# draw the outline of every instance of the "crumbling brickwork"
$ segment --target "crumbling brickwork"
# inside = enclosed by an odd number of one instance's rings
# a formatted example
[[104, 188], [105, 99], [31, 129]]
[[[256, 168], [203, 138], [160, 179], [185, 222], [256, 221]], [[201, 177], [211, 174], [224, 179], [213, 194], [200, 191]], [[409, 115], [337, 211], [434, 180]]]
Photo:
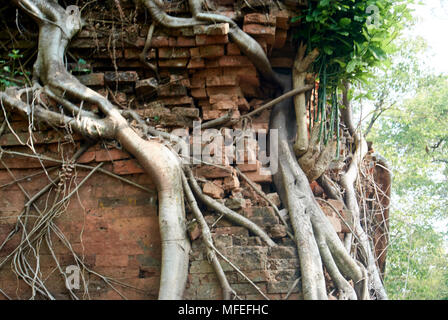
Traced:
[[[228, 38], [229, 27], [226, 23], [167, 31], [157, 26], [147, 59], [158, 67], [161, 81], [139, 61], [150, 23], [140, 11], [136, 17], [137, 23], [110, 26], [102, 23], [90, 23], [71, 43], [69, 69], [86, 85], [96, 90], [121, 107], [134, 109], [149, 123], [162, 130], [181, 129], [191, 134], [194, 121], [206, 122], [230, 113], [234, 119], [258, 107], [271, 98], [272, 91], [263, 84], [253, 64]], [[69, 207], [55, 221], [76, 252], [92, 270], [120, 281], [131, 287], [114, 284], [115, 288], [129, 299], [156, 299], [158, 290], [160, 271], [160, 237], [158, 229], [156, 190], [133, 157], [112, 143], [103, 140], [87, 150], [76, 163], [92, 166], [105, 162], [102, 168], [143, 186], [145, 190], [100, 172], [95, 173], [71, 200]], [[271, 299], [300, 299], [299, 285], [292, 286], [300, 276], [296, 246], [287, 235], [286, 229], [267, 202], [236, 174], [235, 165], [229, 162], [222, 168], [211, 165], [196, 166], [196, 177], [208, 179], [202, 185], [204, 193], [223, 202], [234, 210], [249, 218], [269, 233], [279, 246], [271, 248], [243, 228], [233, 225], [212, 212], [207, 212], [206, 219], [211, 227], [216, 247]], [[299, 12], [297, 7], [282, 10], [275, 6], [260, 6], [261, 1], [217, 1], [211, 1], [222, 14], [239, 19], [243, 30], [255, 38], [268, 54], [273, 67], [291, 68], [294, 56], [289, 18]], [[27, 200], [25, 193], [32, 196], [50, 182], [46, 174], [54, 178], [59, 170], [44, 172], [43, 165], [48, 170], [57, 164], [18, 155], [2, 154], [0, 168], [0, 243], [14, 229], [16, 220]], [[192, 241], [186, 299], [222, 299], [218, 281], [207, 259], [199, 231], [187, 209], [189, 234]], [[33, 131], [33, 143], [36, 153], [58, 159], [68, 159], [79, 147], [81, 136], [68, 136], [61, 127], [58, 131], [39, 123]], [[20, 142], [30, 143], [29, 122], [14, 115], [10, 119], [14, 133], [7, 129], [0, 139], [0, 145], [6, 150], [34, 154]], [[42, 244], [40, 259], [44, 279], [57, 298], [69, 298], [63, 279], [56, 268], [49, 249]], [[238, 164], [240, 170], [281, 209], [280, 201], [273, 188], [271, 176], [261, 174], [261, 162]], [[31, 290], [18, 280], [9, 267], [3, 266], [0, 271], [0, 288], [12, 298], [26, 298]], [[223, 267], [233, 288], [242, 299], [261, 299], [261, 294], [228, 264], [223, 261]], [[121, 299], [120, 294], [95, 275], [86, 273], [90, 299]], [[54, 250], [63, 270], [74, 262], [69, 250], [58, 239], [53, 239]], [[265, 109], [246, 126], [253, 129], [268, 129], [270, 111]], [[333, 209], [326, 207], [325, 212], [339, 234], [349, 232]], [[18, 233], [0, 252], [1, 261], [11, 254], [20, 240]], [[73, 174], [77, 184], [88, 174], [89, 170], [78, 167]], [[22, 51], [36, 45], [31, 41], [18, 41], [14, 47]], [[131, 1], [121, 0], [122, 9], [128, 14], [134, 7]], [[315, 182], [312, 186], [316, 195], [322, 195], [323, 191]], [[332, 204], [344, 215], [342, 204], [336, 202]], [[43, 207], [48, 199], [44, 196], [36, 203]], [[180, 6], [167, 11], [183, 13]], [[92, 111], [96, 106], [86, 105]], [[74, 56], [83, 60], [73, 61]]]

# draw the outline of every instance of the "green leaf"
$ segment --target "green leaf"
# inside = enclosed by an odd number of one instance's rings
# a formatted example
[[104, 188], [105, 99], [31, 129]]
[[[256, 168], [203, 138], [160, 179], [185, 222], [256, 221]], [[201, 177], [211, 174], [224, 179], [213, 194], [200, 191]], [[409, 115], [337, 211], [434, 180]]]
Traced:
[[350, 18], [345, 18], [347, 17], [340, 19], [339, 22], [340, 25], [344, 26], [344, 27], [349, 25], [352, 21]]

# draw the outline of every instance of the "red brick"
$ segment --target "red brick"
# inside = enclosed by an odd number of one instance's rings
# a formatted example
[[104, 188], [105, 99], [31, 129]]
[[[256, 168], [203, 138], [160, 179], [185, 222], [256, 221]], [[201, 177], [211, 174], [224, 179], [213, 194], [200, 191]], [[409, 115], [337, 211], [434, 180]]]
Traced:
[[201, 176], [205, 178], [212, 178], [212, 179], [229, 177], [232, 176], [233, 169], [230, 166], [225, 169], [217, 167], [206, 165], [204, 165], [194, 169], [196, 177], [197, 176]]
[[272, 183], [272, 176], [270, 175], [262, 175], [259, 170], [255, 172], [248, 172], [247, 171], [246, 176], [254, 182], [261, 183]]
[[180, 58], [178, 59], [162, 59], [158, 60], [159, 64], [159, 67], [182, 68], [185, 68], [187, 65], [189, 61], [189, 59], [184, 58]]
[[165, 59], [182, 58], [189, 58], [190, 56], [190, 52], [188, 48], [167, 47], [166, 47], [163, 47], [158, 50], [160, 60], [161, 59]]
[[259, 170], [261, 164], [259, 161], [255, 161], [257, 162], [253, 164], [246, 163], [242, 164], [238, 164], [237, 167], [243, 172], [253, 172]]
[[197, 89], [192, 89], [191, 92], [192, 97], [197, 98], [206, 98], [207, 96], [207, 92], [205, 88], [195, 88]]
[[200, 113], [198, 108], [188, 108], [180, 107], [176, 107], [172, 109], [172, 113], [177, 114], [184, 117], [193, 118], [198, 118]]
[[250, 106], [246, 99], [244, 98], [239, 98], [237, 102], [239, 110], [245, 112], [250, 110]]
[[126, 267], [128, 264], [128, 256], [126, 255], [109, 255], [97, 254], [96, 257], [95, 262], [95, 266], [99, 266], [118, 267]]
[[238, 97], [232, 93], [229, 96], [228, 92], [219, 92], [221, 93], [217, 93], [211, 96], [210, 97], [207, 105], [203, 104], [205, 105], [203, 106], [207, 106], [211, 108], [212, 103], [213, 104], [215, 104], [223, 100], [230, 101], [234, 101], [236, 104], [238, 100]]
[[231, 86], [238, 86], [239, 84], [238, 78], [234, 75], [233, 76], [229, 76], [223, 75], [224, 76], [216, 77], [207, 77], [206, 79], [206, 83], [207, 87], [212, 87]]
[[196, 71], [194, 75], [197, 77], [203, 78], [212, 77], [217, 77], [222, 75], [223, 73], [222, 69], [220, 68], [212, 68], [214, 69], [200, 70]]
[[234, 101], [230, 100], [222, 100], [215, 103], [212, 105], [212, 109], [223, 110], [228, 110], [237, 109], [237, 105]]
[[239, 75], [241, 84], [249, 85], [253, 86], [258, 87], [260, 86], [260, 82], [258, 77], [257, 75], [245, 74], [241, 74], [243, 75]]
[[196, 44], [199, 46], [203, 45], [222, 44], [226, 44], [229, 42], [228, 35], [215, 35], [211, 36], [207, 35], [196, 35]]
[[78, 160], [77, 163], [82, 163], [80, 164], [87, 163], [95, 161], [96, 156], [96, 152], [92, 150], [93, 151], [88, 151], [83, 154]]
[[78, 80], [83, 84], [87, 86], [104, 86], [104, 73], [92, 73], [92, 74], [77, 76]]
[[136, 71], [117, 71], [119, 72], [112, 71], [108, 71], [104, 73], [104, 81], [109, 84], [114, 84], [118, 82], [120, 84], [132, 84], [139, 80], [139, 79], [138, 75]]
[[320, 185], [315, 181], [313, 181], [310, 185], [310, 186], [312, 190], [314, 195], [319, 197], [323, 195], [324, 191]]
[[251, 14], [246, 14], [244, 17], [244, 24], [257, 24], [275, 26], [276, 24], [276, 17], [277, 16], [258, 13], [249, 13]]
[[231, 67], [248, 66], [252, 66], [251, 62], [247, 57], [243, 56], [224, 56], [219, 59], [219, 66], [224, 67]]
[[204, 59], [200, 58], [191, 58], [189, 62], [187, 68], [190, 69], [196, 69], [205, 68], [205, 63]]
[[121, 161], [117, 161], [113, 163], [113, 171], [115, 174], [122, 175], [126, 175], [138, 173], [143, 173], [145, 172], [137, 162], [136, 160], [125, 160]]
[[275, 35], [275, 39], [274, 48], [280, 48], [284, 47], [285, 44], [287, 39], [287, 30], [277, 29]]
[[97, 162], [110, 161], [125, 159], [131, 158], [130, 157], [130, 156], [127, 152], [116, 149], [110, 149], [108, 150], [104, 150], [96, 151], [95, 154], [95, 159]]
[[227, 55], [232, 56], [237, 56], [241, 55], [241, 52], [238, 46], [234, 43], [229, 43], [227, 46]]
[[275, 36], [275, 27], [263, 26], [264, 25], [254, 24], [245, 24], [243, 27], [243, 31], [251, 35], [266, 35]]
[[271, 47], [268, 46], [273, 46], [275, 43], [275, 35], [252, 35], [252, 36], [260, 45], [267, 54], [269, 48]]
[[224, 55], [224, 46], [222, 45], [206, 45], [208, 46], [203, 46], [199, 47], [200, 51], [200, 56], [203, 58], [213, 58], [220, 57]]
[[165, 97], [182, 96], [186, 96], [187, 92], [186, 87], [180, 84], [168, 84], [166, 85], [162, 85], [158, 87], [158, 93], [159, 97]]
[[238, 75], [238, 76], [242, 75], [246, 75], [257, 76], [257, 72], [256, 68], [252, 65], [251, 66], [239, 67], [229, 67], [223, 68], [223, 74], [226, 75]]
[[288, 28], [289, 30], [290, 14], [288, 10], [280, 10], [276, 12], [271, 13], [276, 17], [276, 28], [287, 30]]
[[178, 47], [193, 47], [196, 45], [196, 41], [194, 37], [186, 37], [180, 36], [177, 38], [176, 45]]
[[162, 47], [169, 47], [173, 43], [173, 39], [175, 43], [175, 39], [169, 37], [163, 36], [153, 36], [151, 43], [151, 47], [157, 47], [155, 48]]
[[243, 97], [243, 95], [239, 87], [234, 86], [231, 86], [227, 87], [210, 87], [206, 88], [208, 96], [211, 97], [217, 95], [226, 95], [230, 97]]
[[143, 96], [151, 95], [156, 93], [157, 91], [158, 85], [158, 81], [154, 78], [148, 78], [150, 79], [145, 79], [137, 81], [135, 87], [135, 89], [138, 95]]
[[200, 51], [200, 47], [194, 47], [189, 49], [190, 51], [190, 56], [196, 58], [200, 58], [201, 56]]
[[190, 87], [193, 88], [205, 88], [205, 85], [206, 83], [204, 78], [196, 77], [198, 76], [193, 76], [191, 79], [190, 83]]
[[224, 191], [221, 187], [216, 185], [215, 183], [208, 181], [204, 184], [203, 189], [204, 194], [216, 199], [219, 199], [224, 197]]
[[216, 24], [204, 25], [200, 25], [194, 26], [193, 30], [195, 35], [211, 35], [209, 36], [216, 35], [227, 35], [229, 32], [229, 24], [227, 23], [218, 23]]
[[231, 175], [233, 176], [224, 178], [223, 185], [224, 189], [226, 190], [230, 190], [241, 187], [240, 186], [240, 184], [239, 180], [236, 175]]

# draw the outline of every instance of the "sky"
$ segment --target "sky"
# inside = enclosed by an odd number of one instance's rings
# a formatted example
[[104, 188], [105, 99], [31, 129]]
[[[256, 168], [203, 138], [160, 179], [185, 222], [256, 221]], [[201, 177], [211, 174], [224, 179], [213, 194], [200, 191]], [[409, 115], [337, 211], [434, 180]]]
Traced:
[[409, 33], [421, 36], [426, 39], [434, 56], [432, 57], [428, 57], [428, 61], [437, 73], [442, 72], [448, 74], [448, 0], [422, 0], [423, 5], [415, 5], [415, 15], [417, 19], [414, 30], [409, 30]]

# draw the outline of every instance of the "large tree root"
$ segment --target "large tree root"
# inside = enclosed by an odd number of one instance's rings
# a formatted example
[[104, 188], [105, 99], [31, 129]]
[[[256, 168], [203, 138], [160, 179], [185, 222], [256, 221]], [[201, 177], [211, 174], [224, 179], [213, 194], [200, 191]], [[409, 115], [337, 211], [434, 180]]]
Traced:
[[[106, 115], [106, 119], [98, 119], [84, 112], [80, 112], [74, 117], [67, 116], [44, 108], [39, 104], [35, 104], [31, 107], [16, 94], [1, 93], [0, 98], [3, 103], [26, 114], [33, 112], [35, 118], [56, 125], [68, 126], [90, 138], [116, 138], [124, 148], [135, 156], [146, 172], [150, 175], [158, 190], [160, 231], [162, 240], [162, 265], [159, 295], [159, 299], [182, 299], [188, 273], [188, 262], [190, 245], [186, 235], [182, 177], [182, 171], [178, 157], [162, 144], [156, 141], [145, 141], [130, 127], [117, 108], [99, 94], [83, 85], [74, 77], [66, 71], [64, 64], [64, 57], [66, 48], [70, 40], [81, 28], [81, 22], [79, 17], [70, 16], [60, 5], [53, 1], [33, 0], [25, 1], [19, 0], [15, 2], [34, 18], [39, 25], [39, 45], [38, 57], [34, 66], [33, 76], [35, 83], [41, 82], [52, 96], [57, 96], [60, 101], [65, 99], [64, 107], [73, 106], [67, 110], [72, 113], [77, 111], [69, 100], [74, 99], [98, 105], [102, 112]], [[74, 23], [67, 23], [70, 19]]]
[[[302, 276], [302, 289], [305, 299], [327, 299], [322, 262], [331, 276], [340, 292], [340, 299], [365, 299], [369, 297], [366, 289], [363, 267], [357, 264], [347, 251], [317, 203], [314, 198], [307, 178], [295, 159], [293, 147], [296, 131], [295, 123], [291, 123], [289, 119], [294, 118], [291, 99], [284, 101], [276, 106], [271, 115], [270, 129], [278, 129], [279, 143], [279, 165], [280, 171], [274, 175], [274, 181], [283, 202], [287, 204], [297, 243]], [[288, 89], [291, 85], [291, 76], [281, 76], [284, 88]], [[352, 279], [355, 285], [353, 289], [345, 279]]]
[[[190, 245], [186, 235], [185, 220], [184, 195], [201, 227], [208, 254], [222, 286], [224, 299], [235, 295], [224, 274], [215, 253], [209, 230], [196, 203], [195, 196], [208, 207], [222, 214], [232, 221], [247, 228], [262, 239], [270, 246], [276, 245], [260, 227], [204, 194], [195, 179], [189, 166], [184, 166], [185, 176], [180, 158], [169, 148], [155, 139], [145, 140], [132, 129], [122, 114], [127, 114], [136, 118], [139, 124], [144, 125], [143, 121], [130, 111], [122, 112], [104, 97], [83, 85], [66, 70], [63, 62], [66, 48], [70, 40], [81, 29], [81, 21], [73, 18], [55, 1], [33, 0], [15, 0], [14, 2], [36, 20], [39, 26], [39, 50], [33, 73], [34, 87], [30, 90], [38, 92], [38, 96], [43, 92], [64, 107], [65, 114], [53, 111], [43, 105], [42, 101], [24, 99], [24, 91], [11, 90], [6, 93], [0, 93], [0, 101], [13, 109], [54, 125], [67, 127], [93, 139], [104, 138], [117, 140], [128, 151], [133, 154], [152, 179], [158, 190], [160, 231], [162, 239], [162, 264], [159, 299], [181, 299], [186, 284]], [[278, 129], [279, 143], [279, 170], [274, 176], [274, 181], [283, 203], [287, 206], [299, 255], [302, 278], [302, 291], [305, 299], [327, 299], [324, 271], [325, 267], [339, 291], [339, 299], [370, 299], [367, 282], [378, 298], [387, 298], [375, 267], [368, 239], [357, 218], [354, 222], [355, 231], [365, 255], [364, 266], [350, 256], [350, 251], [346, 249], [314, 198], [306, 176], [296, 159], [295, 154], [305, 155], [309, 144], [305, 133], [303, 108], [305, 107], [303, 90], [299, 89], [300, 95], [295, 99], [298, 103], [294, 111], [292, 98], [278, 102], [271, 114], [270, 129]], [[280, 86], [284, 93], [291, 90], [291, 76], [280, 76], [273, 72], [265, 53], [259, 44], [239, 28], [235, 22], [222, 15], [202, 13], [202, 0], [188, 0], [192, 18], [179, 18], [166, 15], [155, 0], [142, 0], [155, 22], [169, 28], [180, 28], [219, 22], [229, 24], [231, 38], [254, 64], [264, 79]], [[357, 169], [364, 153], [364, 142], [360, 139], [349, 170], [343, 177], [347, 206], [356, 215], [358, 211], [353, 185], [357, 177]], [[305, 49], [301, 47], [295, 69], [296, 86], [305, 88], [306, 69], [318, 53], [304, 57]], [[97, 105], [105, 117], [101, 118], [96, 114], [82, 108], [84, 102]], [[163, 135], [146, 126], [145, 133]], [[319, 176], [322, 171], [320, 167], [314, 175]], [[74, 22], [66, 24], [67, 19]], [[81, 102], [79, 107], [74, 101]], [[321, 167], [326, 167], [324, 160]]]
[[203, 13], [202, 8], [203, 0], [190, 0], [188, 1], [191, 13], [192, 13], [192, 18], [182, 18], [169, 16], [164, 12], [154, 0], [141, 0], [150, 12], [153, 19], [159, 24], [168, 28], [178, 28], [191, 27], [204, 24], [223, 23], [228, 23], [230, 28], [229, 35], [231, 39], [239, 48], [252, 62], [265, 80], [275, 84], [280, 84], [275, 73], [274, 73], [267, 57], [259, 43], [239, 28], [237, 24], [231, 19], [222, 15], [211, 13]]

